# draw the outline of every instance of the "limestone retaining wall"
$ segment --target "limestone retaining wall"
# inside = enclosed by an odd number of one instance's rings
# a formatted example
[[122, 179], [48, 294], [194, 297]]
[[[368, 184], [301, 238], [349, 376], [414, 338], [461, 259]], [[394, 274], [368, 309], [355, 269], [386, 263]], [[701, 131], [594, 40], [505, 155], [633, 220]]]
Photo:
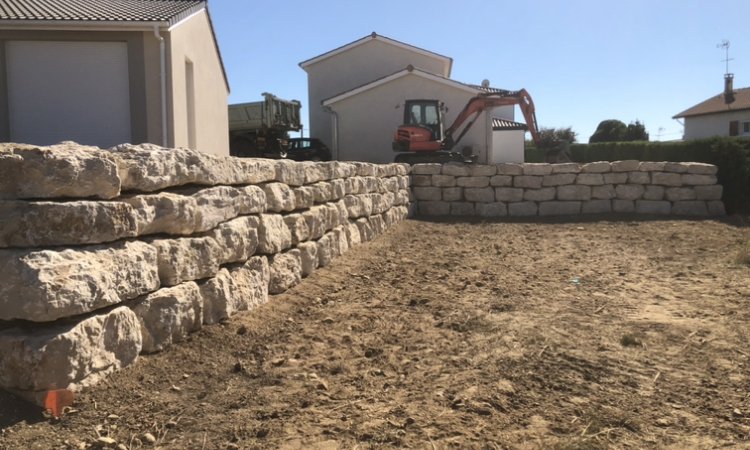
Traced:
[[159, 351], [194, 331], [267, 301], [269, 295], [283, 292], [354, 245], [368, 241], [407, 216], [410, 203], [408, 165], [328, 162], [320, 163], [220, 157], [187, 150], [164, 149], [149, 145], [135, 146], [125, 145], [107, 150], [64, 143], [50, 148], [0, 143], [0, 387], [37, 400], [48, 390], [90, 385], [115, 370], [133, 363], [141, 353]]
[[696, 216], [712, 216], [725, 214], [722, 198], [722, 186], [716, 183], [717, 166], [700, 163], [685, 163], [619, 161], [609, 162], [554, 164], [537, 163], [488, 165], [440, 164], [419, 164], [412, 167], [412, 191], [417, 213], [428, 216], [471, 216], [492, 217], [515, 216], [539, 216], [620, 213]]

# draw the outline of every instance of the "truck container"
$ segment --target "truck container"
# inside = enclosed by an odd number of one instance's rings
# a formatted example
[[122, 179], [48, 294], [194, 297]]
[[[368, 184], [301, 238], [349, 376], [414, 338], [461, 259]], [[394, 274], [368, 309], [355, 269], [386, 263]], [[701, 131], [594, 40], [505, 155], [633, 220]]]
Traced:
[[301, 103], [297, 100], [285, 100], [268, 93], [263, 93], [264, 101], [235, 104], [229, 105], [230, 154], [234, 156], [279, 158], [286, 156], [288, 133], [292, 131], [298, 131], [302, 128], [300, 117]]

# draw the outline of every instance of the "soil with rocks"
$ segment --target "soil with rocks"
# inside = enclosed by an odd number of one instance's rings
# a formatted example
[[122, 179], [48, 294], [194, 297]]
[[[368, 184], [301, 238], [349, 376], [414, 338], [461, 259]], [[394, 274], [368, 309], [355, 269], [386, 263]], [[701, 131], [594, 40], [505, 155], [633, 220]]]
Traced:
[[137, 363], [79, 394], [71, 410], [59, 420], [43, 416], [38, 409], [3, 393], [0, 397], [0, 449], [114, 448], [125, 449], [260, 449], [475, 448], [479, 449], [750, 448], [750, 231], [744, 218], [720, 221], [638, 220], [603, 218], [580, 222], [405, 221], [372, 242], [359, 246], [257, 309], [204, 329], [162, 353], [141, 357]]

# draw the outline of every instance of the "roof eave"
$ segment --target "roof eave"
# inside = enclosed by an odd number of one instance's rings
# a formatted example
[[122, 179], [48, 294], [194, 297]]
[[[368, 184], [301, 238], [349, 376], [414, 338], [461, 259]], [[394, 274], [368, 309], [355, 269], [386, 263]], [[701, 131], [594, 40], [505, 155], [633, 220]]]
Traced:
[[171, 25], [169, 21], [115, 21], [93, 20], [9, 20], [0, 20], [0, 30], [73, 30], [106, 31], [114, 28], [121, 29], [126, 29], [134, 31], [148, 31], [153, 30], [155, 26], [161, 28], [167, 28]]
[[696, 113], [692, 113], [688, 112], [689, 110], [684, 111], [672, 117], [673, 119], [684, 118], [689, 118], [694, 117], [714, 115], [718, 114], [738, 112], [746, 111], [750, 110], [750, 106], [746, 107], [738, 108], [730, 108], [723, 110], [706, 112]]

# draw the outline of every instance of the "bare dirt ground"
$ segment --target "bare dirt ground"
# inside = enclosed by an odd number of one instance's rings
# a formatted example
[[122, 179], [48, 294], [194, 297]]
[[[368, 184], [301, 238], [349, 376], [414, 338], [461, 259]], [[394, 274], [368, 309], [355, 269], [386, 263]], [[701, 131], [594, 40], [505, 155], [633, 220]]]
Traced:
[[43, 418], [38, 411], [4, 394], [0, 399], [0, 448], [89, 448], [101, 436], [111, 438], [124, 448], [202, 449], [473, 448], [483, 449], [750, 448], [750, 267], [736, 259], [750, 232], [740, 217], [724, 221], [636, 221], [601, 219], [586, 222], [506, 223], [405, 221], [373, 242], [357, 247], [262, 307], [217, 326], [208, 327], [165, 352], [141, 358], [138, 363], [81, 394], [69, 414], [59, 420]]

